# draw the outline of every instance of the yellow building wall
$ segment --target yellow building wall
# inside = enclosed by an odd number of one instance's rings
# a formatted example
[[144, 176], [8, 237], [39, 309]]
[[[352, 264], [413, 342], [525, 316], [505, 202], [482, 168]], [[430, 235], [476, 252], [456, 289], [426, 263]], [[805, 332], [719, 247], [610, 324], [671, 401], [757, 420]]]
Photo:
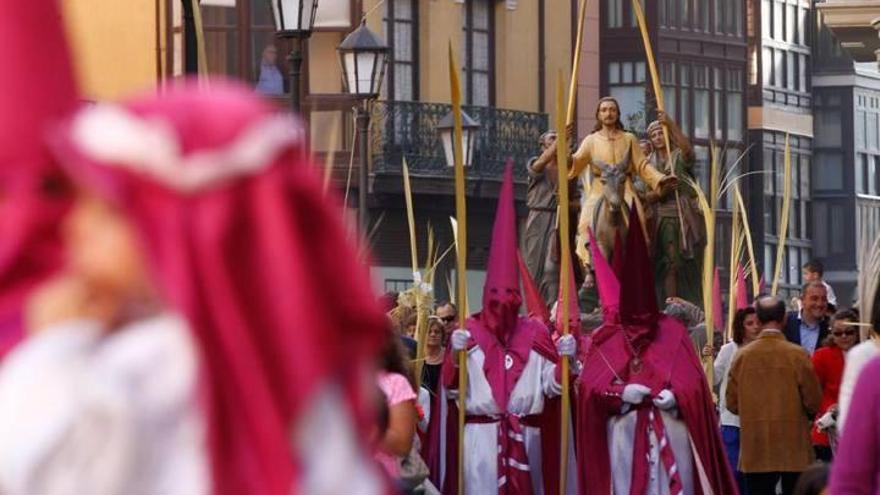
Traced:
[[495, 53], [496, 61], [496, 107], [524, 111], [537, 112], [539, 108], [539, 62], [538, 1], [519, 2], [516, 10], [508, 10], [503, 2], [497, 3], [495, 15], [496, 41]]
[[549, 0], [546, 3], [545, 20], [545, 65], [546, 69], [545, 78], [545, 108], [549, 116], [550, 127], [555, 128], [556, 116], [556, 91], [558, 75], [561, 70], [565, 95], [565, 105], [567, 105], [573, 49], [572, 20], [576, 20], [577, 13], [571, 13], [570, 2], [561, 2]]
[[421, 0], [419, 4], [419, 20], [422, 33], [419, 38], [419, 68], [420, 100], [428, 102], [451, 103], [449, 68], [449, 47], [450, 41], [458, 63], [461, 66], [462, 22], [463, 6], [454, 2], [439, 2], [431, 0]]
[[114, 100], [155, 85], [159, 77], [157, 66], [158, 56], [156, 14], [157, 0], [63, 0], [62, 3], [78, 79], [85, 98], [97, 100]]
[[309, 58], [309, 92], [315, 94], [339, 94], [343, 92], [342, 79], [342, 70], [339, 60], [337, 48], [344, 37], [344, 33], [330, 32], [317, 32], [312, 35], [308, 42]]
[[[507, 9], [504, 2], [495, 2], [495, 107], [534, 112], [539, 112], [539, 58], [538, 1], [520, 1], [514, 10]], [[419, 101], [445, 103], [451, 102], [448, 67], [448, 49], [450, 41], [460, 66], [464, 5], [454, 1], [418, 0], [419, 48]], [[571, 58], [571, 15], [569, 3], [547, 0], [546, 5], [545, 36], [545, 110], [554, 116], [556, 69], [562, 69], [565, 86], [567, 91]], [[329, 93], [341, 91], [340, 80], [341, 76], [335, 53], [335, 46], [342, 38], [330, 45], [328, 33], [319, 33], [313, 37], [310, 48], [310, 90], [315, 93]], [[367, 25], [374, 32], [387, 41], [388, 37], [383, 20], [385, 9], [384, 4], [377, 7], [379, 0], [364, 0], [364, 10], [368, 12]]]

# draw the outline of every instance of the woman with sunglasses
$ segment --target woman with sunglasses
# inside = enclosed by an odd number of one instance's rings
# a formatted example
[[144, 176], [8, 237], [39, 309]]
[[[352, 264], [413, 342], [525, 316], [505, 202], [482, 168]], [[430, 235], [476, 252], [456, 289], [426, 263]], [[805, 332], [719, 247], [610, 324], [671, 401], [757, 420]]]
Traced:
[[834, 315], [831, 326], [832, 330], [825, 345], [817, 350], [812, 358], [815, 371], [822, 387], [823, 395], [816, 423], [813, 428], [812, 435], [812, 440], [817, 459], [830, 463], [833, 456], [831, 437], [836, 440], [836, 434], [834, 424], [837, 411], [838, 396], [845, 363], [845, 355], [858, 341], [858, 328], [851, 324], [859, 321], [858, 316], [853, 310], [841, 310]]

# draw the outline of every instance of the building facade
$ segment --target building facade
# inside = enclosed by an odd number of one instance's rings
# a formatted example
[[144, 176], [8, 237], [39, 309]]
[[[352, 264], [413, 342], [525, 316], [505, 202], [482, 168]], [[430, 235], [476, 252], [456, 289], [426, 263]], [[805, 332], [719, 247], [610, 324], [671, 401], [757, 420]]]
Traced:
[[[577, 0], [321, 0], [314, 31], [304, 45], [303, 74], [299, 90], [302, 112], [316, 162], [328, 164], [334, 184], [354, 207], [357, 203], [358, 145], [369, 145], [369, 206], [377, 288], [391, 290], [406, 287], [412, 280], [400, 164], [406, 159], [411, 169], [420, 253], [424, 258], [427, 224], [431, 224], [441, 250], [453, 242], [448, 218], [454, 214], [454, 178], [445, 160], [436, 125], [451, 108], [447, 56], [450, 42], [461, 64], [465, 111], [480, 123], [474, 162], [468, 171], [469, 223], [468, 258], [472, 303], [478, 303], [496, 198], [505, 161], [512, 157], [516, 169], [518, 209], [524, 214], [525, 166], [528, 158], [538, 153], [538, 137], [553, 125], [557, 74], [568, 84], [574, 40]], [[191, 0], [133, 0], [125, 3], [112, 0], [63, 0], [77, 58], [89, 99], [116, 99], [140, 89], [170, 85], [195, 65], [192, 32], [184, 27], [194, 25]], [[289, 41], [276, 38], [270, 0], [202, 0], [198, 2], [204, 35], [204, 62], [210, 74], [240, 80], [284, 107], [288, 105], [291, 92], [286, 58], [292, 47]], [[362, 17], [371, 30], [386, 41], [391, 53], [381, 96], [372, 109], [368, 143], [356, 143], [353, 116], [354, 100], [343, 91], [341, 69], [336, 49], [345, 36], [360, 24]], [[577, 99], [580, 108], [598, 96], [598, 4], [591, 2]], [[438, 273], [437, 297], [449, 297], [445, 281], [452, 273], [451, 255]], [[592, 111], [577, 117], [580, 137], [592, 122]]]
[[[845, 43], [853, 44], [848, 32], [830, 28], [826, 11], [820, 8], [816, 13], [815, 63], [812, 81], [814, 94], [815, 136], [814, 146], [815, 162], [813, 209], [814, 231], [827, 231], [827, 236], [815, 236], [814, 255], [825, 262], [827, 272], [826, 277], [844, 298], [841, 303], [847, 305], [853, 302], [856, 286], [859, 252], [880, 235], [880, 126], [880, 72], [875, 61], [857, 62], [861, 54], [844, 49]], [[877, 40], [877, 32], [871, 29], [870, 34]], [[844, 36], [845, 41], [837, 39], [838, 35]]]
[[[791, 193], [790, 218], [780, 272], [779, 284], [782, 294], [794, 295], [803, 282], [801, 266], [814, 257], [811, 206], [813, 159], [813, 112], [814, 96], [811, 90], [811, 80], [813, 27], [811, 21], [810, 1], [800, 0], [749, 0], [747, 7], [750, 75], [748, 87], [749, 169], [749, 216], [753, 230], [757, 232], [756, 261], [766, 279], [771, 280], [776, 265], [784, 190], [784, 161], [786, 136], [788, 136], [791, 160]], [[818, 231], [817, 236], [825, 235], [824, 231]]]
[[[747, 52], [746, 22], [744, 3], [726, 0], [661, 0], [642, 2], [660, 77], [666, 111], [678, 124], [694, 145], [696, 157], [694, 175], [708, 191], [711, 146], [717, 146], [719, 163], [726, 171], [735, 166], [742, 167], [745, 160], [740, 160], [748, 141], [746, 122]], [[608, 0], [602, 2], [600, 56], [602, 94], [613, 96], [620, 102], [623, 124], [633, 132], [643, 136], [647, 123], [656, 118], [656, 105], [642, 41], [630, 0]], [[719, 221], [716, 231], [716, 260], [729, 259], [731, 195], [725, 194], [720, 201]], [[722, 267], [722, 278], [727, 279], [728, 268]]]
[[[379, 291], [399, 290], [412, 284], [409, 237], [403, 191], [402, 164], [405, 159], [411, 172], [419, 253], [424, 260], [428, 226], [434, 231], [436, 244], [443, 252], [453, 241], [449, 217], [455, 214], [453, 170], [447, 166], [436, 125], [451, 110], [447, 54], [450, 43], [456, 52], [461, 69], [464, 109], [479, 125], [473, 162], [468, 171], [468, 268], [471, 310], [478, 309], [495, 205], [505, 162], [514, 160], [519, 210], [524, 214], [525, 165], [529, 157], [538, 153], [537, 138], [551, 126], [558, 70], [567, 84], [572, 52], [573, 2], [473, 0], [350, 0], [319, 3], [317, 28], [307, 42], [302, 89], [302, 116], [309, 126], [312, 148], [319, 163], [330, 159], [335, 185], [351, 200], [361, 193], [356, 186], [360, 166], [353, 151], [363, 144], [369, 145], [368, 205], [375, 280]], [[274, 36], [269, 0], [237, 0], [234, 7], [201, 4], [209, 71], [248, 81], [258, 86], [268, 61], [285, 77], [287, 72], [283, 55], [291, 48]], [[372, 107], [368, 143], [355, 142], [352, 109], [356, 103], [344, 93], [336, 47], [360, 21], [362, 12], [370, 29], [387, 42], [390, 55], [381, 97]], [[441, 262], [435, 285], [437, 298], [449, 298], [447, 280], [453, 276], [453, 255]], [[180, 45], [180, 13], [171, 12], [172, 37]], [[270, 95], [284, 105], [290, 91], [286, 84]], [[169, 72], [180, 68], [179, 56], [167, 61]]]
[[[668, 112], [694, 143], [697, 157], [696, 173], [706, 188], [710, 145], [726, 151], [720, 159], [724, 175], [737, 176], [746, 200], [759, 270], [770, 281], [776, 262], [784, 188], [784, 150], [787, 135], [791, 152], [791, 211], [780, 277], [781, 294], [795, 296], [803, 282], [801, 266], [814, 258], [826, 265], [826, 277], [836, 288], [840, 304], [849, 305], [853, 302], [859, 248], [880, 230], [877, 206], [880, 166], [875, 153], [880, 140], [878, 73], [874, 64], [855, 64], [846, 47], [855, 47], [852, 1], [817, 3], [818, 9], [808, 0], [660, 0], [644, 4]], [[625, 125], [637, 133], [657, 112], [639, 33], [629, 0], [601, 1], [601, 92], [619, 98]], [[715, 259], [729, 260], [731, 197], [721, 197]], [[867, 58], [864, 49], [853, 54], [857, 61]], [[833, 9], [834, 17], [824, 9], [834, 3]], [[720, 265], [724, 279], [728, 268]]]

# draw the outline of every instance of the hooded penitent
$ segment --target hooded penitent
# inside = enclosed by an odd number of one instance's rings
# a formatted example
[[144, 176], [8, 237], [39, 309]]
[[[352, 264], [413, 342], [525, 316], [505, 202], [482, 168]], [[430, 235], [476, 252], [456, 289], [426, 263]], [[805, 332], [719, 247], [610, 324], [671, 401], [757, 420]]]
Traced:
[[0, 77], [0, 233], [0, 356], [22, 336], [20, 314], [23, 301], [30, 289], [58, 267], [61, 260], [61, 248], [58, 227], [69, 201], [62, 174], [51, 158], [46, 141], [48, 130], [74, 109], [77, 103], [76, 91], [63, 30], [61, 15], [56, 0], [2, 0], [0, 4], [0, 58], [3, 62], [3, 73]]
[[[707, 486], [703, 487], [699, 479], [692, 483], [699, 494], [706, 494], [709, 489], [715, 494], [737, 493], [720, 437], [712, 399], [700, 362], [684, 326], [674, 319], [660, 314], [656, 305], [653, 272], [642, 230], [634, 227], [628, 234], [620, 283], [620, 322], [609, 319], [593, 333], [590, 346], [586, 352], [578, 386], [577, 451], [593, 453], [579, 466], [579, 490], [583, 495], [606, 494], [611, 492], [611, 463], [608, 446], [608, 420], [620, 414], [622, 405], [620, 396], [626, 384], [635, 383], [646, 385], [655, 397], [662, 389], [671, 389], [675, 395], [680, 419], [684, 422], [706, 477]], [[630, 495], [637, 494], [647, 485], [649, 468], [647, 459], [649, 414], [642, 414], [642, 408], [650, 408], [654, 405], [649, 401], [635, 408], [634, 414], [639, 414], [633, 439], [632, 491]], [[629, 224], [638, 225], [639, 219], [634, 208]], [[614, 299], [603, 297], [603, 305]], [[605, 307], [606, 315], [612, 309]]]
[[301, 125], [241, 87], [214, 81], [209, 90], [198, 90], [195, 84], [172, 85], [161, 96], [147, 95], [121, 105], [97, 105], [77, 114], [59, 148], [72, 174], [82, 186], [116, 205], [135, 227], [146, 250], [151, 270], [167, 306], [185, 316], [201, 356], [201, 399], [206, 422], [214, 494], [298, 494], [304, 464], [291, 447], [292, 433], [314, 397], [331, 385], [338, 385], [346, 410], [363, 421], [367, 418], [362, 398], [370, 396], [363, 378], [386, 332], [386, 322], [370, 290], [367, 272], [341, 225], [342, 211], [334, 197], [324, 197], [320, 178], [303, 151], [305, 133]]
[[[467, 330], [471, 333], [473, 342], [483, 353], [483, 372], [491, 389], [492, 398], [500, 411], [506, 411], [513, 391], [534, 350], [548, 360], [557, 361], [556, 352], [546, 325], [535, 318], [522, 318], [518, 313], [522, 302], [517, 257], [517, 239], [512, 168], [512, 163], [508, 160], [499, 196], [483, 295], [483, 310], [467, 320]], [[498, 421], [498, 494], [531, 494], [531, 481], [529, 472], [513, 467], [506, 459], [511, 459], [520, 465], [529, 463], [523, 439], [522, 426], [516, 416], [504, 414]], [[444, 493], [453, 494], [457, 492], [456, 447], [457, 438], [447, 442], [447, 478], [444, 483]], [[443, 370], [443, 383], [449, 388], [457, 388], [457, 369], [448, 358]], [[558, 451], [555, 456], [550, 452], [541, 457], [545, 466], [549, 462], [558, 470]], [[457, 425], [449, 425], [450, 431], [457, 431]], [[552, 479], [548, 476], [544, 481], [550, 483]]]
[[508, 333], [516, 327], [520, 307], [522, 303], [517, 262], [518, 245], [513, 191], [512, 168], [508, 161], [500, 193], [492, 235], [487, 271], [487, 275], [483, 291], [482, 308], [480, 318], [485, 328], [501, 339], [506, 339]]

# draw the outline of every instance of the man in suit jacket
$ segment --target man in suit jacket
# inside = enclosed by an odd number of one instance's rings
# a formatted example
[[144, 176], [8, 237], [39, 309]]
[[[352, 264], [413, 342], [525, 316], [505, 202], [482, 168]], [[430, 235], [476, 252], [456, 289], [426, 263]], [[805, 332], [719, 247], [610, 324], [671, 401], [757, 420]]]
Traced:
[[786, 341], [782, 333], [785, 311], [784, 303], [776, 297], [766, 296], [757, 300], [756, 312], [763, 329], [757, 340], [739, 350], [731, 366], [726, 393], [726, 406], [729, 411], [739, 415], [741, 424], [741, 444], [739, 468], [746, 476], [750, 495], [775, 495], [776, 484], [782, 479], [783, 495], [790, 495], [799, 476], [814, 460], [810, 431], [812, 418], [820, 407], [822, 391], [810, 359], [802, 348]]
[[803, 306], [800, 312], [789, 312], [784, 329], [784, 333], [787, 340], [804, 348], [810, 356], [819, 348], [828, 336], [829, 329], [826, 314], [828, 304], [827, 299], [827, 290], [821, 281], [810, 281], [803, 286], [801, 295]]

